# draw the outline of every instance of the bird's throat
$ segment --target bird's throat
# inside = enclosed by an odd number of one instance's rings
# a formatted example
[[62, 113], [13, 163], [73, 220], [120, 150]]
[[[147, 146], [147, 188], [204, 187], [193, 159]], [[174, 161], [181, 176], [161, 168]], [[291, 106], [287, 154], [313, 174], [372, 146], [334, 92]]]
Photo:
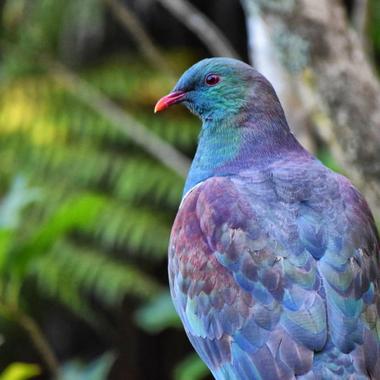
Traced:
[[209, 122], [208, 125], [203, 125], [202, 130], [199, 137], [199, 141], [196, 153], [191, 166], [184, 189], [184, 194], [198, 183], [216, 174], [217, 169], [229, 162], [232, 162], [237, 155], [241, 144], [241, 140], [242, 136], [231, 129], [223, 126], [219, 128], [215, 125]]
[[183, 194], [185, 194], [199, 183], [213, 176], [227, 176], [236, 175], [243, 170], [253, 167], [259, 168], [263, 168], [280, 157], [295, 149], [303, 150], [288, 128], [286, 121], [283, 116], [277, 120], [266, 120], [255, 118], [247, 118], [244, 122], [236, 123], [227, 122], [223, 123], [205, 122], [200, 133], [198, 147], [187, 178]]

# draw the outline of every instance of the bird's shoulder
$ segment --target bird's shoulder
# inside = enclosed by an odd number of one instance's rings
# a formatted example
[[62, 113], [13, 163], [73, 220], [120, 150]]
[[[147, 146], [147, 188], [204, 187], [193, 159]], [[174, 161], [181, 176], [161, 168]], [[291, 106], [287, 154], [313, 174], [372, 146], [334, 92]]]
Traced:
[[243, 170], [239, 175], [220, 177], [212, 177], [194, 187], [185, 196], [180, 207], [172, 231], [187, 225], [186, 231], [190, 231], [191, 224], [197, 225], [209, 244], [221, 235], [215, 232], [220, 229], [224, 231], [239, 230], [249, 235], [252, 241], [259, 230], [278, 242], [289, 244], [294, 241], [302, 242], [314, 257], [318, 259], [325, 253], [328, 240], [336, 236], [338, 241], [343, 237], [352, 240], [352, 248], [364, 248], [365, 245], [378, 243], [378, 237], [372, 214], [365, 199], [346, 177], [331, 171], [314, 158], [308, 158], [303, 160], [280, 160], [265, 168]]
[[[289, 159], [279, 160], [266, 168], [249, 168], [234, 176], [212, 177], [198, 184], [185, 195], [178, 212], [177, 221], [180, 225], [188, 213], [195, 212], [203, 221], [208, 218], [208, 223], [215, 225], [227, 223], [233, 226], [242, 222], [258, 218], [257, 222], [262, 221], [270, 221], [274, 217], [278, 220], [284, 218], [291, 224], [291, 217], [295, 218], [306, 209], [327, 219], [331, 217], [331, 212], [338, 213], [344, 202], [355, 202], [346, 195], [352, 191], [359, 194], [359, 207], [364, 203], [360, 195], [344, 177], [340, 176], [323, 166], [319, 161], [314, 159], [298, 160]], [[285, 226], [278, 224], [278, 229]]]

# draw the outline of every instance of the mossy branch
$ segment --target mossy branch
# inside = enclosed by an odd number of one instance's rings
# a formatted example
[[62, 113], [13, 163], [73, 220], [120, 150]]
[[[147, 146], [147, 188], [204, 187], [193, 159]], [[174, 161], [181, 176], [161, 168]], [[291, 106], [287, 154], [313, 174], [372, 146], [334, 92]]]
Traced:
[[239, 55], [222, 32], [213, 22], [213, 21], [206, 16], [190, 3], [186, 0], [156, 0], [171, 13], [199, 38], [214, 56], [224, 56], [238, 58]]

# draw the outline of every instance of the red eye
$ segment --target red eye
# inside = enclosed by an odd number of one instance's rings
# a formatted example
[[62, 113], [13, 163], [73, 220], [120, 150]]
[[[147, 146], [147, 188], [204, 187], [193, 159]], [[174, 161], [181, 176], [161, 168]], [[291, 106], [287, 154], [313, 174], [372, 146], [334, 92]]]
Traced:
[[214, 74], [208, 74], [205, 79], [205, 83], [210, 86], [213, 86], [220, 82], [220, 77], [218, 75]]

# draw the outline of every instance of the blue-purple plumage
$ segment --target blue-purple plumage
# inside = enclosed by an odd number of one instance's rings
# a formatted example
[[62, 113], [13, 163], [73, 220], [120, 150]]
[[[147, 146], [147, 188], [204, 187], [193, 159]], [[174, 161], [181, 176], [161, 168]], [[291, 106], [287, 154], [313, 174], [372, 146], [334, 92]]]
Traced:
[[[300, 146], [288, 130], [285, 119], [273, 92], [269, 95], [276, 104], [276, 109], [247, 109], [239, 124], [230, 127], [242, 136], [232, 159], [198, 157], [187, 182], [194, 186], [184, 197], [173, 226], [169, 249], [169, 279], [174, 304], [190, 340], [217, 380], [243, 380], [380, 379], [380, 293], [379, 240], [371, 213], [364, 199], [346, 178], [329, 170]], [[211, 124], [209, 114], [204, 122], [200, 145], [207, 144], [203, 139], [211, 133], [220, 146], [228, 148], [229, 141], [218, 135], [223, 129]], [[208, 171], [199, 171], [204, 162], [213, 162]], [[272, 91], [264, 81], [265, 86], [253, 91]], [[266, 127], [266, 141], [260, 140]], [[253, 81], [258, 79], [255, 71]]]
[[[185, 197], [173, 227], [169, 258], [170, 278], [173, 299], [192, 343], [218, 379], [292, 379], [296, 377], [332, 379], [336, 376], [362, 376], [374, 379], [380, 378], [379, 322], [378, 271], [378, 259], [379, 246], [374, 225], [366, 204], [357, 191], [342, 177], [331, 172], [314, 159], [300, 162], [290, 161], [268, 167], [266, 171], [244, 171], [241, 176], [217, 177], [207, 180]], [[239, 361], [245, 363], [245, 368], [235, 369]], [[374, 354], [367, 357], [366, 345]], [[351, 365], [338, 366], [339, 361]]]

